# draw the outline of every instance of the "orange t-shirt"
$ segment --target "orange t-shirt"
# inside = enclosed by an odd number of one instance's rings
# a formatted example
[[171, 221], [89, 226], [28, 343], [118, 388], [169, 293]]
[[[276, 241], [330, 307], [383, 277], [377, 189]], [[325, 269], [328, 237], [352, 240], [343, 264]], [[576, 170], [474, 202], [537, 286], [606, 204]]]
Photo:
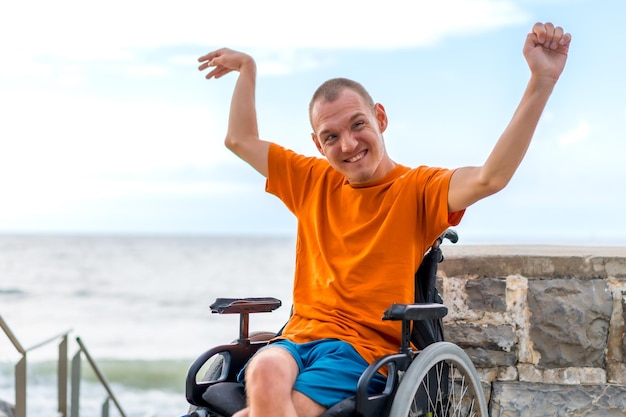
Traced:
[[382, 179], [364, 186], [352, 185], [324, 159], [302, 156], [272, 143], [269, 154], [266, 191], [279, 197], [298, 220], [293, 306], [293, 313], [281, 336], [297, 343], [303, 343], [324, 338], [336, 338], [350, 343], [369, 364], [384, 355], [397, 352], [400, 345], [401, 323], [382, 320], [383, 312], [393, 303], [412, 303], [414, 299], [414, 275], [426, 250], [445, 229], [460, 222], [463, 212], [448, 214], [447, 197], [452, 170], [424, 167], [412, 169], [399, 165]]

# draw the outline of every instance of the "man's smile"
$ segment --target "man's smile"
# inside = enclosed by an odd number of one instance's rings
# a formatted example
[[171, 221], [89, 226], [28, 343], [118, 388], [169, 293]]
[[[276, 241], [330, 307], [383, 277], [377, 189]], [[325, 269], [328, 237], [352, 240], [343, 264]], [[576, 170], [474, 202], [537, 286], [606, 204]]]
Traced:
[[347, 159], [345, 159], [345, 162], [347, 162], [351, 163], [356, 162], [360, 160], [366, 155], [368, 151], [367, 150], [363, 150], [357, 154]]

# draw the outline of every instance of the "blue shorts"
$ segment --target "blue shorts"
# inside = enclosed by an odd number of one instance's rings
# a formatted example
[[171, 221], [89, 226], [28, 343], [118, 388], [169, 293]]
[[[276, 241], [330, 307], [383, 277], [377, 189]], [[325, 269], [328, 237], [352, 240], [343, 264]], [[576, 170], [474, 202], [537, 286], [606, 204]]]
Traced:
[[[288, 351], [298, 364], [299, 370], [293, 389], [300, 392], [324, 407], [329, 408], [344, 399], [355, 395], [358, 381], [368, 364], [349, 343], [334, 339], [324, 339], [302, 344], [298, 344], [284, 339], [280, 339], [264, 347], [260, 351], [269, 347], [279, 347]], [[386, 383], [386, 379], [383, 375], [378, 373], [372, 380], [369, 388], [370, 394], [382, 392]], [[245, 366], [237, 377], [240, 382], [244, 382]]]

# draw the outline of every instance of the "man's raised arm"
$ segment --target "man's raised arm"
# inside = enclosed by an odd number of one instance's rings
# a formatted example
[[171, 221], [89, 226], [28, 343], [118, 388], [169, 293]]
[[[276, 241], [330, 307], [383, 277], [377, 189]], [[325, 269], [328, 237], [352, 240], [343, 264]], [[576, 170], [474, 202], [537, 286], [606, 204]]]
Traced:
[[225, 145], [232, 151], [267, 178], [268, 172], [268, 160], [269, 142], [260, 140], [258, 130], [255, 103], [256, 65], [253, 59], [248, 55], [225, 48], [223, 48], [204, 55], [197, 60], [201, 63], [198, 70], [204, 70], [210, 67], [214, 68], [206, 75], [206, 79], [219, 78], [232, 71], [239, 71], [239, 76], [232, 95], [227, 134], [225, 140]]
[[448, 195], [448, 208], [451, 213], [465, 208], [479, 200], [503, 189], [508, 183], [521, 162], [527, 150], [541, 115], [556, 83], [564, 68], [572, 36], [550, 23], [538, 23], [533, 26], [532, 32], [527, 35], [523, 50], [524, 55], [531, 71], [531, 77], [520, 103], [509, 124], [499, 139], [483, 166], [477, 167], [465, 167], [457, 169], [451, 179]]

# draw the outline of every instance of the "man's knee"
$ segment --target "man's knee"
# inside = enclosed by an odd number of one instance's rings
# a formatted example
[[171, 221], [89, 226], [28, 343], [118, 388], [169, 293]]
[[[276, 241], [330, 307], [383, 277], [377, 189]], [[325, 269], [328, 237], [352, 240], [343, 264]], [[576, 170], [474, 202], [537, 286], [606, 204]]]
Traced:
[[266, 386], [282, 385], [286, 384], [290, 391], [294, 383], [299, 371], [297, 363], [290, 353], [284, 349], [277, 347], [268, 347], [261, 351], [253, 357], [251, 361], [248, 365], [245, 373], [246, 385], [251, 386], [259, 384]]

